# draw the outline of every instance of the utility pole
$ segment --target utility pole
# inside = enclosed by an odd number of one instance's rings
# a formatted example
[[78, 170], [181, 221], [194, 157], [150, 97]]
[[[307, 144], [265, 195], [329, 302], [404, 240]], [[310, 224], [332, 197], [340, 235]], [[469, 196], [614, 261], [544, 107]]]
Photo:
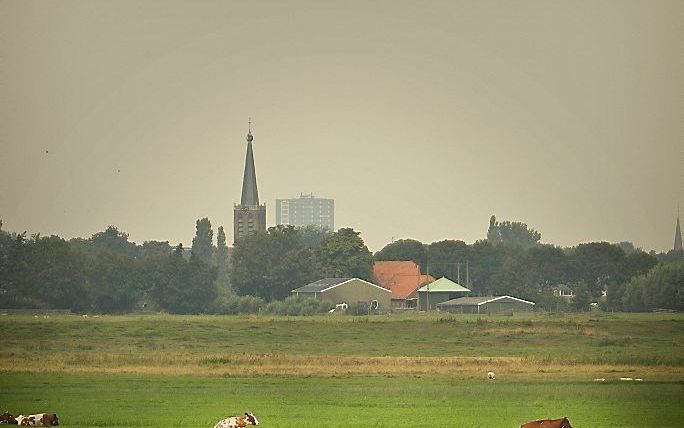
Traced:
[[[429, 282], [426, 286], [426, 312], [429, 311], [429, 287], [430, 283]], [[429, 259], [427, 253], [426, 256], [426, 273], [428, 277], [430, 275], [429, 270], [430, 272], [429, 265]]]
[[470, 288], [469, 277], [469, 262], [467, 259], [466, 264], [466, 288]]

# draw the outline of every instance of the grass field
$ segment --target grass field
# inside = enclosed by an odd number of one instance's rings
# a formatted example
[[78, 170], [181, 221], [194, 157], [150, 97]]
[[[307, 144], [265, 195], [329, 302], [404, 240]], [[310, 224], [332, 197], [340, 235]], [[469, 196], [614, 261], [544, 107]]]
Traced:
[[[114, 317], [41, 316], [19, 315], [0, 316], [3, 346], [0, 352], [0, 405], [16, 413], [50, 410], [60, 414], [66, 427], [162, 427], [175, 426], [210, 427], [220, 418], [248, 410], [255, 412], [265, 427], [308, 427], [514, 427], [531, 418], [568, 416], [575, 427], [681, 427], [684, 413], [680, 404], [684, 397], [684, 315], [678, 314], [487, 317], [432, 315], [409, 316], [284, 318], [145, 315]], [[622, 376], [645, 378], [643, 382], [620, 382]], [[488, 369], [497, 372], [496, 382], [484, 379]], [[592, 382], [595, 377], [608, 378], [607, 382]]]
[[19, 412], [28, 412], [33, 409], [58, 409], [65, 427], [210, 427], [220, 418], [247, 410], [254, 411], [264, 427], [490, 427], [516, 427], [526, 420], [548, 416], [569, 416], [574, 427], [608, 428], [617, 427], [680, 427], [684, 413], [680, 404], [684, 387], [679, 383], [620, 383], [594, 384], [590, 382], [488, 381], [429, 378], [293, 378], [289, 377], [221, 378], [127, 375], [110, 376], [96, 375], [67, 375], [47, 376], [39, 374], [21, 375], [3, 375], [3, 404]]

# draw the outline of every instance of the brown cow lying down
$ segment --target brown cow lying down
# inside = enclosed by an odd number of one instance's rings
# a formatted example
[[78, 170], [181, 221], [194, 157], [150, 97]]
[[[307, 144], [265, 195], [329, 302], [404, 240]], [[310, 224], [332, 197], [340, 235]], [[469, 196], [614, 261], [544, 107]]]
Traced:
[[41, 414], [30, 415], [26, 416], [22, 415], [17, 416], [18, 425], [25, 426], [54, 426], [59, 425], [59, 419], [56, 414], [40, 413]]
[[6, 424], [19, 425], [15, 417], [11, 414], [7, 411], [0, 415], [0, 424]]
[[528, 422], [520, 426], [520, 428], [572, 428], [568, 419], [565, 416], [564, 418], [551, 420], [547, 419]]

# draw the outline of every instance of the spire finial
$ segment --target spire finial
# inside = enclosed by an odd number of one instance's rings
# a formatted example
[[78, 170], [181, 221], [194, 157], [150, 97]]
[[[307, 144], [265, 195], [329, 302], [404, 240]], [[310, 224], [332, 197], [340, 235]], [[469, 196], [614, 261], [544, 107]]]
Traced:
[[250, 142], [253, 140], [253, 137], [251, 133], [251, 118], [250, 116], [248, 123], [248, 130], [247, 141]]

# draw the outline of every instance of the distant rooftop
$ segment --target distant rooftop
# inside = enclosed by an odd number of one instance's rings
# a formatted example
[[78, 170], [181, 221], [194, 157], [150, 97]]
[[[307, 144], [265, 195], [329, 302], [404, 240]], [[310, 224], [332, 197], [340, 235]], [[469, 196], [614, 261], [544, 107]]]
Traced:
[[496, 301], [510, 302], [515, 301], [533, 305], [536, 303], [529, 301], [517, 298], [510, 296], [486, 296], [482, 297], [463, 297], [436, 304], [439, 306], [479, 306], [488, 303]]
[[417, 290], [420, 292], [469, 292], [470, 290], [455, 282], [450, 280], [445, 277], [441, 277], [435, 281], [428, 284]]
[[320, 292], [343, 283], [349, 281], [354, 278], [324, 278], [296, 289], [292, 291], [299, 292]]
[[421, 285], [435, 280], [432, 276], [421, 274], [419, 266], [414, 261], [376, 261], [373, 266], [373, 274], [376, 282], [381, 286], [390, 290], [392, 293], [392, 299], [405, 299], [411, 297]]

